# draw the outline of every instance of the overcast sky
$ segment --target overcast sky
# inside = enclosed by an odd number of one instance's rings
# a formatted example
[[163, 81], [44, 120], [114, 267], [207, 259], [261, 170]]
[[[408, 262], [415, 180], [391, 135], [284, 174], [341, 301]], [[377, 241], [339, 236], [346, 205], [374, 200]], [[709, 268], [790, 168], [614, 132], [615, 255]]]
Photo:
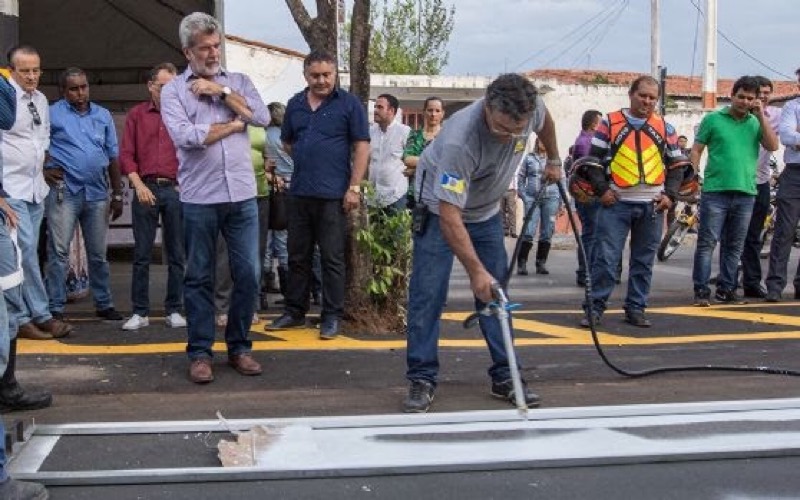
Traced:
[[[585, 69], [650, 72], [650, 0], [444, 0], [448, 4], [456, 4], [455, 27], [448, 46], [450, 54], [449, 63], [443, 73], [453, 75], [495, 75], [503, 72], [550, 68]], [[800, 60], [794, 48], [798, 28], [797, 15], [800, 4], [797, 0], [718, 0], [718, 30], [751, 56], [746, 55], [720, 36], [718, 40], [718, 73], [721, 78], [730, 78], [748, 74], [761, 74], [772, 79], [792, 79]], [[661, 62], [671, 74], [701, 76], [703, 69], [705, 21], [693, 4], [705, 9], [706, 0], [660, 0]], [[225, 22], [228, 33], [304, 52], [308, 49], [283, 0], [226, 0]], [[305, 0], [313, 16], [315, 1]]]

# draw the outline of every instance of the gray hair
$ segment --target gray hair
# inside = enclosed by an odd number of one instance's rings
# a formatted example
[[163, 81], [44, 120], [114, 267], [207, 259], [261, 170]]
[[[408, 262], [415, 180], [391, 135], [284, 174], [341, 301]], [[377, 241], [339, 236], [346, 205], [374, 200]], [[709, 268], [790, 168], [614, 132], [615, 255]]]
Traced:
[[200, 12], [193, 12], [182, 19], [179, 28], [179, 36], [182, 48], [190, 48], [194, 43], [194, 38], [198, 33], [205, 34], [222, 33], [222, 27], [218, 20], [208, 14]]
[[507, 73], [500, 76], [491, 82], [486, 92], [485, 102], [491, 110], [505, 114], [518, 121], [529, 116], [535, 110], [538, 92], [532, 82], [522, 75], [514, 73]]

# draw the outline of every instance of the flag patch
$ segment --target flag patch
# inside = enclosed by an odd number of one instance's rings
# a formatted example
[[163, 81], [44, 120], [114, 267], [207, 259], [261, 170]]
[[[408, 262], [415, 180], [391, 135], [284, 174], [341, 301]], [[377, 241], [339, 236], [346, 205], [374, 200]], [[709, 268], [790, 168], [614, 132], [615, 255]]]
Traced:
[[443, 189], [453, 192], [457, 194], [464, 194], [466, 182], [459, 176], [454, 174], [443, 173], [441, 179], [441, 185]]

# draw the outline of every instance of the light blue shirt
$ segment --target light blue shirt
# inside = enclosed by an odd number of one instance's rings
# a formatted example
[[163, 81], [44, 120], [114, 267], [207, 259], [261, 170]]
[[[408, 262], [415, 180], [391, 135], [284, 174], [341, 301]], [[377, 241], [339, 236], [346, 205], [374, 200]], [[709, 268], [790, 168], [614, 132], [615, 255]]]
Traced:
[[781, 143], [785, 146], [784, 155], [784, 163], [800, 163], [800, 152], [794, 147], [800, 145], [800, 133], [797, 128], [800, 122], [800, 97], [788, 102], [784, 105], [779, 124], [778, 131]]
[[291, 178], [294, 168], [293, 160], [283, 149], [281, 138], [281, 128], [278, 126], [270, 126], [266, 128], [266, 149], [268, 158], [274, 160], [276, 164], [275, 171], [276, 175], [285, 178]]
[[[217, 96], [197, 96], [191, 90], [191, 83], [197, 78], [189, 67], [185, 72], [175, 78], [163, 88], [161, 98], [161, 112], [164, 123], [176, 147], [179, 162], [178, 177], [181, 201], [196, 204], [207, 204], [237, 202], [256, 197], [256, 184], [251, 157], [249, 136], [247, 130], [232, 134], [211, 144], [204, 144], [212, 125], [231, 122], [237, 115]], [[266, 127], [270, 120], [269, 113], [251, 80], [245, 74], [221, 71], [211, 79], [216, 83], [229, 87], [244, 98], [253, 115], [249, 123], [257, 126]]]
[[51, 135], [49, 153], [51, 157], [48, 168], [59, 167], [63, 169], [67, 188], [73, 195], [85, 190], [85, 201], [98, 201], [108, 199], [108, 182], [106, 173], [111, 160], [118, 157], [118, 146], [116, 133], [110, 111], [94, 103], [90, 103], [88, 111], [84, 114], [78, 113], [76, 109], [62, 98], [50, 107]]

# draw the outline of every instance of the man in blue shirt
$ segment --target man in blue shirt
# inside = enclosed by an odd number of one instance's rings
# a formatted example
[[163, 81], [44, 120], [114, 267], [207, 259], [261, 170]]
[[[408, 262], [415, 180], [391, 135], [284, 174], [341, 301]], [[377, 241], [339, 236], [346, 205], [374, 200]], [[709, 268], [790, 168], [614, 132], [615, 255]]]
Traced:
[[[106, 238], [109, 210], [113, 221], [122, 215], [122, 198], [117, 138], [110, 111], [89, 101], [89, 87], [85, 72], [77, 68], [68, 68], [60, 76], [59, 85], [63, 98], [50, 107], [51, 126], [50, 159], [45, 170], [45, 180], [52, 187], [45, 202], [49, 235], [46, 276], [50, 311], [54, 318], [62, 319], [65, 302], [69, 251], [76, 225], [79, 221], [83, 233], [88, 259], [90, 288], [95, 301], [97, 316], [106, 320], [118, 321], [124, 318], [115, 310], [109, 284], [109, 267], [106, 257]], [[109, 204], [109, 187], [113, 194]]]
[[[0, 181], [0, 288], [4, 293], [0, 295], [0, 373], [5, 372], [9, 361], [10, 339], [10, 324], [4, 297], [5, 293], [21, 293], [19, 285], [22, 281], [22, 274], [19, 261], [16, 257], [18, 252], [9, 233], [16, 228], [18, 217], [5, 200], [6, 194]], [[18, 481], [9, 478], [6, 469], [5, 439], [0, 439], [0, 499], [19, 499], [23, 500], [44, 499], [48, 497], [47, 491], [41, 484]], [[16, 98], [15, 91], [5, 79], [0, 76], [0, 130], [9, 130], [14, 124], [16, 113]], [[4, 436], [5, 432], [2, 420], [0, 418], [0, 436]], [[2, 160], [0, 156], [0, 173], [2, 170]]]
[[338, 333], [340, 319], [344, 313], [346, 213], [360, 205], [360, 185], [365, 175], [369, 158], [369, 132], [366, 110], [354, 95], [336, 87], [336, 61], [331, 55], [314, 51], [304, 59], [304, 76], [309, 86], [289, 100], [283, 123], [281, 138], [285, 150], [291, 154], [295, 168], [290, 187], [290, 206], [288, 226], [289, 283], [286, 295], [284, 314], [265, 328], [269, 330], [303, 327], [308, 309], [314, 245], [319, 244], [321, 256], [323, 292], [321, 339], [333, 339]]

